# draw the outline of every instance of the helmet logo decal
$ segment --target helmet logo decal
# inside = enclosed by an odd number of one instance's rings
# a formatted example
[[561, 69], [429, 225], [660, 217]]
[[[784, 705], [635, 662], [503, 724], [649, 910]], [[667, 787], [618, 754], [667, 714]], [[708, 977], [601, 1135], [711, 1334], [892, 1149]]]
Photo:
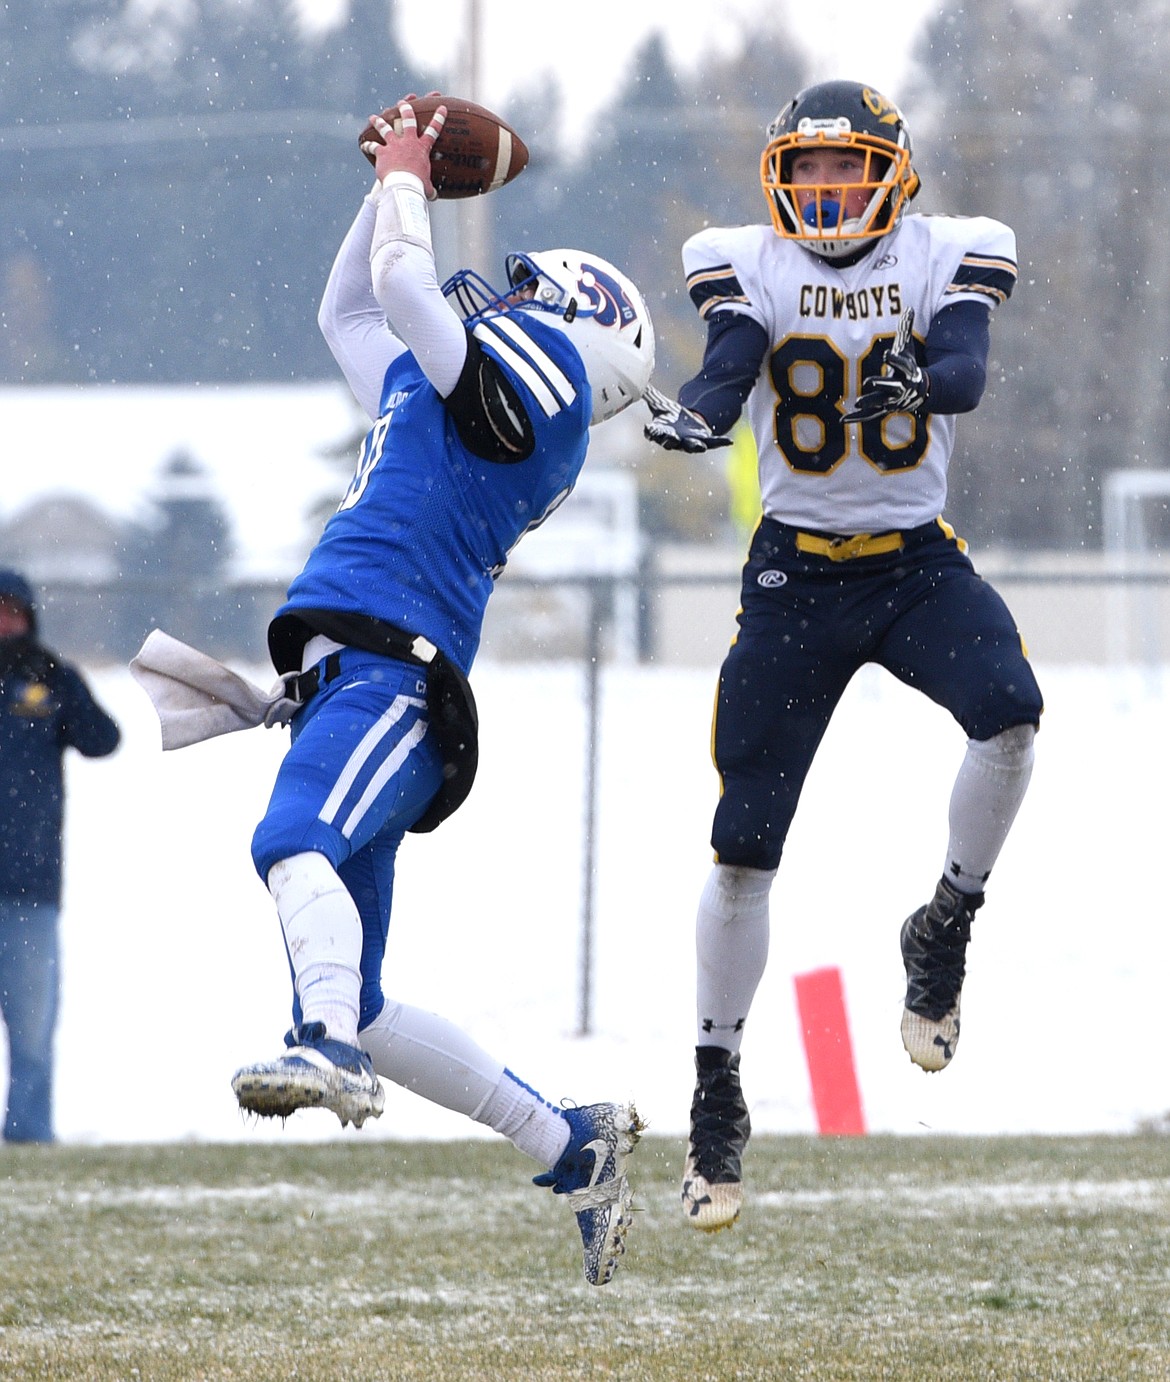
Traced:
[[637, 311], [620, 282], [612, 275], [594, 264], [584, 261], [577, 285], [582, 297], [592, 309], [592, 318], [599, 325], [624, 327], [637, 319]]
[[869, 110], [881, 123], [895, 125], [900, 122], [901, 116], [899, 110], [885, 97], [869, 88], [864, 88], [861, 94], [861, 99]]

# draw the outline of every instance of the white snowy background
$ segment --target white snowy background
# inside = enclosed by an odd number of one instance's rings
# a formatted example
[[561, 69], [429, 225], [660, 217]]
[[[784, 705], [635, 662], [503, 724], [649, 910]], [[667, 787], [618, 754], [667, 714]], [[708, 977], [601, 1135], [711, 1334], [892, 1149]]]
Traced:
[[[929, 896], [943, 863], [947, 801], [964, 740], [946, 715], [875, 668], [851, 686], [813, 768], [772, 898], [772, 956], [744, 1040], [743, 1079], [758, 1132], [810, 1132], [816, 1125], [794, 1000], [793, 976], [827, 964], [841, 967], [865, 1116], [870, 1131], [967, 1133], [1127, 1131], [1170, 1110], [1161, 1041], [1170, 941], [1155, 863], [1165, 849], [1169, 693], [1147, 672], [1038, 666], [1047, 701], [1032, 789], [995, 873], [970, 946], [961, 1049], [949, 1071], [929, 1076], [910, 1064], [898, 1038], [903, 982], [897, 935], [903, 916]], [[401, 852], [385, 979], [388, 994], [449, 1015], [550, 1099], [584, 1102], [633, 1095], [656, 1133], [684, 1134], [693, 1078], [693, 913], [711, 861], [707, 833], [717, 785], [706, 750], [715, 669], [606, 668], [602, 684], [593, 1036], [578, 1037], [585, 717], [580, 666], [479, 664], [475, 677], [483, 727], [481, 775], [467, 806], [432, 836], [409, 836]], [[393, 1087], [383, 1117], [356, 1134], [322, 1111], [301, 1112], [284, 1126], [242, 1120], [228, 1084], [237, 1065], [278, 1052], [288, 1022], [289, 984], [278, 924], [247, 849], [284, 746], [283, 731], [256, 730], [163, 755], [151, 706], [125, 670], [94, 670], [90, 683], [125, 728], [118, 755], [94, 763], [69, 755], [63, 1006], [58, 1043], [57, 1131], [65, 1142], [460, 1137], [490, 1133]], [[267, 686], [266, 668], [239, 668]]]
[[[992, 881], [969, 954], [962, 1047], [949, 1071], [929, 1077], [911, 1065], [898, 1038], [903, 978], [896, 936], [903, 916], [929, 896], [944, 859], [946, 801], [964, 744], [946, 715], [875, 670], [859, 676], [834, 721], [807, 786], [773, 896], [773, 954], [745, 1036], [744, 1079], [757, 1131], [812, 1131], [815, 1123], [793, 997], [793, 976], [829, 964], [842, 968], [865, 1117], [874, 1132], [1124, 1131], [1170, 1110], [1159, 1039], [1168, 955], [1166, 909], [1152, 866], [1164, 848], [1170, 690], [1144, 672], [1038, 667], [1048, 704], [1033, 787]], [[385, 980], [388, 993], [450, 1015], [549, 1097], [582, 1101], [633, 1094], [655, 1131], [683, 1135], [693, 1079], [693, 916], [709, 866], [708, 829], [717, 786], [706, 750], [715, 670], [609, 669], [604, 679], [594, 982], [595, 1035], [577, 1037], [585, 752], [581, 668], [484, 665], [474, 675], [483, 721], [482, 774], [468, 805], [432, 837], [409, 837], [402, 851]], [[284, 1127], [244, 1123], [228, 1087], [236, 1065], [277, 1051], [288, 1020], [288, 977], [274, 912], [247, 852], [284, 744], [281, 733], [257, 731], [163, 756], [152, 710], [125, 670], [97, 670], [89, 679], [124, 727], [124, 745], [113, 759], [90, 763], [70, 754], [62, 1014], [58, 1039], [57, 1132], [69, 1142], [460, 1137], [482, 1129], [393, 1088], [378, 1123], [341, 1134], [331, 1114], [301, 1113]], [[87, 389], [0, 391], [9, 453], [46, 459], [42, 466], [9, 466], [0, 503], [7, 517], [50, 488], [89, 493], [116, 516], [138, 516], [164, 455], [184, 445], [232, 492], [243, 575], [293, 570], [307, 501], [339, 483], [319, 452], [354, 427], [345, 393], [329, 385], [286, 392], [264, 409], [244, 390], [191, 388], [180, 407], [165, 390], [133, 390], [132, 411]], [[896, 93], [922, 0], [875, 9], [850, 1], [799, 22], [819, 80], [851, 66]], [[724, 9], [670, 5], [672, 57], [699, 61], [728, 29]], [[412, 1], [404, 6], [403, 35], [413, 56], [454, 65], [455, 30]], [[610, 89], [592, 66], [565, 94], [570, 133], [586, 128]], [[501, 100], [515, 79], [488, 32], [487, 98]], [[52, 436], [86, 435], [87, 447], [54, 447]], [[75, 428], [74, 408], [109, 407]], [[623, 19], [650, 24], [658, 4]], [[734, 0], [735, 15], [755, 13], [755, 0]], [[269, 671], [243, 668], [267, 686]]]

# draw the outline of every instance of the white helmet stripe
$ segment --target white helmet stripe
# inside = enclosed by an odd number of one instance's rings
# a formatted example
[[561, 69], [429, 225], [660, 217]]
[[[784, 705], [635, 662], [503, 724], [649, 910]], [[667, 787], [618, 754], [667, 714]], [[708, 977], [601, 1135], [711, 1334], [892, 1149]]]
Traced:
[[[549, 418], [585, 397], [591, 397], [591, 426], [614, 416], [641, 397], [654, 367], [654, 331], [648, 310], [636, 286], [621, 271], [597, 255], [569, 248], [511, 254], [506, 261], [509, 288], [499, 293], [472, 270], [460, 270], [443, 284], [443, 293], [459, 305], [467, 328], [481, 345], [492, 350]], [[569, 337], [590, 387], [583, 391], [576, 365], [567, 362], [563, 368], [539, 346], [538, 323]], [[517, 301], [516, 288], [532, 280], [535, 296]]]

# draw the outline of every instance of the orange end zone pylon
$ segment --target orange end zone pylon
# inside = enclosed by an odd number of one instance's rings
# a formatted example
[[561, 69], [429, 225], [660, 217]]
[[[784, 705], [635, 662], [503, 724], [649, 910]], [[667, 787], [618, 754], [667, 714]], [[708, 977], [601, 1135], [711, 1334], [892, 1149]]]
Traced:
[[795, 976], [796, 996], [818, 1128], [820, 1135], [864, 1135], [866, 1131], [846, 1012], [841, 972], [838, 967], [827, 967]]

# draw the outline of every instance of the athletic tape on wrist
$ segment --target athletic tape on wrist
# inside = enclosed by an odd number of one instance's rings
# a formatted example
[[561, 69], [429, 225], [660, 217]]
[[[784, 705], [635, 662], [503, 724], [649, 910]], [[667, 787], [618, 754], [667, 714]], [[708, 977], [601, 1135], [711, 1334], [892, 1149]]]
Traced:
[[402, 172], [390, 172], [381, 183], [374, 248], [398, 240], [417, 245], [433, 253], [428, 207], [421, 180], [413, 174]]

